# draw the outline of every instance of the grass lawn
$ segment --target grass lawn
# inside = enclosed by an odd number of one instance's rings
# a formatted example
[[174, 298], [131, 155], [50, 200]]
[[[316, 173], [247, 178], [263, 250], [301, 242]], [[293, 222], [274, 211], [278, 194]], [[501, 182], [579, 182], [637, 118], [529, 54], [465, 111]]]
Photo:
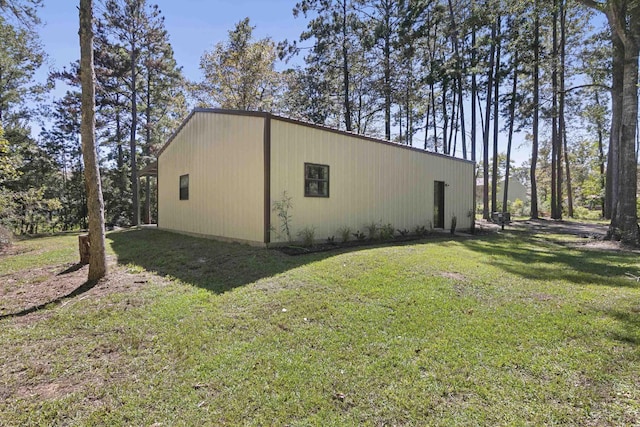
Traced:
[[[579, 239], [514, 231], [474, 238], [441, 237], [394, 246], [387, 245], [291, 257], [278, 252], [143, 229], [108, 234], [112, 266], [110, 279], [83, 293], [24, 316], [6, 316], [0, 320], [0, 426], [51, 425], [287, 425], [294, 426], [337, 425], [640, 425], [640, 284], [626, 275], [640, 276], [639, 254], [583, 247]], [[0, 257], [0, 292], [4, 279], [11, 277], [15, 286], [28, 286], [29, 279], [17, 280], [21, 271], [65, 269], [76, 260], [77, 237], [69, 235], [19, 241], [16, 254]]]

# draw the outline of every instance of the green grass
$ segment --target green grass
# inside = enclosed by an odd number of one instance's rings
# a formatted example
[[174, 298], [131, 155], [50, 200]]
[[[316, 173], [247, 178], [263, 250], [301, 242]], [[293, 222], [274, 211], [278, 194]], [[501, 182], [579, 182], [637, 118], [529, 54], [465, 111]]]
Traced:
[[10, 256], [0, 256], [0, 274], [6, 274], [37, 267], [52, 265], [58, 265], [64, 263], [77, 261], [78, 245], [77, 236], [81, 233], [78, 232], [74, 233], [66, 233], [54, 235], [46, 235], [35, 237], [22, 237], [15, 242], [14, 255]]
[[[636, 254], [567, 248], [558, 239], [512, 232], [475, 239], [436, 239], [396, 246], [389, 245], [358, 250], [289, 257], [278, 252], [175, 235], [154, 230], [139, 230], [109, 234], [109, 245], [123, 269], [148, 276], [149, 282], [95, 298], [84, 297], [46, 310], [47, 315], [29, 322], [28, 317], [0, 319], [0, 425], [294, 425], [631, 425], [640, 421], [640, 286], [625, 273], [640, 275], [640, 262]], [[77, 240], [73, 235], [51, 239], [41, 250], [56, 244], [55, 252]], [[59, 255], [43, 256], [38, 263], [75, 261], [75, 251], [68, 260]], [[0, 265], [34, 265], [29, 262], [0, 258]]]

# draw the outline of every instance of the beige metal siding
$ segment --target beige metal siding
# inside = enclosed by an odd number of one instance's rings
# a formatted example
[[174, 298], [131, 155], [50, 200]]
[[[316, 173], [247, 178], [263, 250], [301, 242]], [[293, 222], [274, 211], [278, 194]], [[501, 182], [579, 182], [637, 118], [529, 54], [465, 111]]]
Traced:
[[[450, 229], [452, 216], [457, 216], [457, 229], [469, 229], [471, 225], [470, 213], [473, 207], [473, 164], [471, 163], [363, 139], [273, 118], [271, 123], [271, 201], [279, 200], [285, 190], [292, 198], [292, 223], [294, 235], [306, 226], [314, 227], [316, 239], [325, 239], [330, 236], [338, 236], [337, 229], [346, 226], [366, 233], [365, 226], [374, 222], [380, 224], [392, 224], [395, 229], [413, 229], [420, 225], [427, 226], [433, 222], [434, 181], [445, 181], [445, 228]], [[330, 165], [330, 198], [304, 197], [304, 162]], [[272, 233], [271, 242], [283, 241], [282, 237]], [[276, 215], [272, 214], [272, 225], [278, 226]]]
[[[240, 115], [216, 114], [205, 112], [196, 112], [159, 156], [159, 228], [257, 243], [264, 242], [264, 118]], [[189, 173], [189, 200], [179, 200], [179, 176]]]

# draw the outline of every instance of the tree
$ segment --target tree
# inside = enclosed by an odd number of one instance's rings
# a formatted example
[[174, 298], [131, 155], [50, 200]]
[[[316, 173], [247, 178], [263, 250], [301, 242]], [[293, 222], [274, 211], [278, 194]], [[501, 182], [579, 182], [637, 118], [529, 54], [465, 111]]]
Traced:
[[5, 181], [16, 178], [18, 174], [18, 160], [12, 152], [9, 143], [4, 136], [4, 130], [0, 122], [0, 184], [4, 184]]
[[205, 77], [204, 81], [197, 85], [197, 90], [201, 103], [213, 102], [223, 108], [232, 109], [270, 111], [274, 107], [279, 87], [279, 75], [274, 69], [277, 56], [274, 42], [269, 38], [253, 41], [253, 27], [247, 17], [236, 24], [233, 30], [229, 30], [229, 40], [225, 43], [217, 43], [212, 50], [204, 53], [200, 61], [200, 67]]
[[605, 13], [610, 28], [613, 46], [612, 124], [610, 150], [617, 150], [615, 169], [611, 170], [611, 174], [617, 178], [616, 204], [614, 205], [609, 230], [609, 237], [636, 245], [640, 243], [640, 232], [638, 228], [637, 205], [637, 169], [636, 140], [638, 113], [638, 78], [640, 47], [640, 2], [636, 0], [608, 0], [604, 1], [588, 0], [579, 0], [584, 4]]
[[105, 245], [104, 206], [103, 202], [97, 151], [95, 143], [95, 77], [93, 61], [93, 0], [80, 0], [79, 14], [80, 18], [80, 28], [79, 32], [81, 53], [80, 58], [80, 74], [82, 90], [82, 115], [81, 128], [83, 157], [85, 165], [85, 176], [87, 188], [87, 199], [89, 222], [90, 258], [88, 280], [94, 282], [106, 275], [107, 271]]
[[[16, 106], [23, 105], [31, 97], [43, 91], [44, 87], [33, 83], [33, 77], [35, 72], [43, 63], [45, 56], [41, 49], [35, 33], [28, 30], [16, 28], [8, 23], [1, 15], [0, 18], [0, 121], [6, 125], [10, 119], [23, 118], [27, 113], [23, 110], [17, 111]], [[13, 117], [9, 117], [9, 113], [13, 113]]]
[[[139, 107], [143, 103], [146, 83], [144, 76], [147, 71], [145, 61], [150, 58], [149, 48], [158, 46], [157, 41], [166, 38], [162, 16], [157, 5], [148, 5], [146, 0], [106, 0], [105, 11], [98, 25], [101, 45], [110, 52], [106, 57], [106, 68], [113, 72], [115, 79], [109, 83], [121, 91], [122, 97], [116, 96], [118, 102], [125, 102], [129, 118], [130, 181], [133, 213], [131, 222], [137, 226], [140, 222], [139, 184], [138, 175], [138, 130], [141, 125]], [[121, 105], [117, 105], [115, 111], [121, 112]], [[164, 53], [170, 54], [172, 59], [172, 51], [165, 50]], [[148, 61], [149, 66], [155, 61]]]
[[0, 11], [2, 11], [4, 15], [11, 15], [23, 25], [30, 28], [40, 23], [40, 19], [37, 15], [37, 11], [42, 5], [42, 0], [0, 0]]
[[[360, 30], [362, 26], [362, 21], [356, 10], [354, 0], [301, 0], [294, 8], [294, 16], [304, 15], [313, 17], [308, 24], [307, 30], [300, 35], [300, 41], [314, 40], [314, 44], [305, 60], [323, 71], [324, 77], [334, 85], [335, 95], [340, 101], [343, 119], [341, 121], [347, 131], [354, 130], [354, 116], [369, 115], [360, 111], [354, 114], [358, 97], [354, 96], [356, 88], [356, 81], [355, 70], [359, 68], [363, 73], [368, 69], [361, 64], [365, 61], [361, 43]], [[357, 129], [361, 134], [363, 129]], [[365, 93], [360, 93], [363, 98]]]

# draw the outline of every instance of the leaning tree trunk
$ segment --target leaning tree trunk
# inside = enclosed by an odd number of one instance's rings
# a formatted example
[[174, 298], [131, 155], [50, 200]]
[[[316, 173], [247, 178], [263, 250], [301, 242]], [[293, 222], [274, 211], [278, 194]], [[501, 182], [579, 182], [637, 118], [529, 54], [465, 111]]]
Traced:
[[81, 133], [83, 157], [85, 166], [84, 170], [87, 192], [87, 201], [89, 222], [90, 257], [88, 277], [88, 281], [96, 281], [106, 275], [104, 209], [97, 152], [95, 142], [95, 77], [93, 59], [93, 53], [92, 0], [80, 0], [79, 14], [80, 18], [80, 28], [79, 32], [81, 53], [80, 75], [82, 92], [81, 97], [82, 109]]

